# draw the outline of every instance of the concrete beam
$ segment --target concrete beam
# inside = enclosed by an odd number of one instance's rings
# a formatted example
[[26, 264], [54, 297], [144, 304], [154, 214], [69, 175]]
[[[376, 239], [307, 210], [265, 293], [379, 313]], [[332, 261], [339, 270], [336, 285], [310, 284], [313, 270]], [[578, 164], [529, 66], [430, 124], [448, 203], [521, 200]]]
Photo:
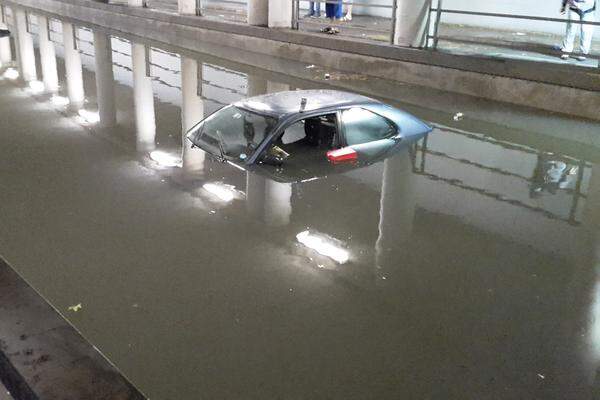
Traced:
[[144, 5], [144, 0], [127, 0], [127, 5], [131, 7], [143, 7]]
[[112, 49], [110, 36], [95, 30], [94, 35], [95, 65], [96, 69], [95, 73], [96, 77], [97, 101], [100, 120], [100, 125], [104, 127], [111, 127], [117, 125], [114, 85], [114, 78], [112, 58]]
[[57, 68], [55, 49], [54, 44], [49, 37], [49, 29], [47, 17], [40, 15], [37, 17], [38, 23], [39, 47], [44, 85], [47, 92], [54, 93], [58, 92], [59, 86]]
[[78, 109], [82, 107], [84, 103], [85, 97], [83, 82], [81, 56], [76, 47], [75, 36], [75, 28], [72, 23], [63, 22], [63, 33], [64, 57], [68, 95], [70, 102], [70, 106], [74, 109]]
[[179, 14], [186, 15], [196, 15], [196, 0], [178, 0], [178, 10]]
[[196, 60], [182, 55], [181, 60], [182, 92], [182, 106], [181, 110], [182, 128], [182, 169], [184, 173], [189, 174], [196, 173], [204, 170], [205, 153], [197, 149], [193, 149], [191, 142], [186, 139], [187, 132], [204, 118], [204, 101], [201, 96], [202, 94], [202, 64]]
[[287, 0], [268, 0], [268, 27], [273, 28], [291, 28], [292, 22], [292, 2]]
[[258, 26], [267, 26], [269, 23], [269, 0], [248, 0], [247, 4], [247, 8], [248, 24]]
[[[12, 62], [12, 53], [10, 39], [9, 37], [0, 38], [0, 67], [4, 65], [8, 64]], [[0, 8], [0, 29], [6, 29], [9, 27], [3, 21], [5, 17], [2, 13], [4, 12], [4, 8]]]
[[15, 399], [100, 399], [144, 400], [145, 396], [123, 377], [120, 372], [101, 355], [98, 350], [89, 343], [37, 293], [2, 260], [0, 260], [0, 338], [0, 379]]
[[149, 56], [146, 52], [146, 45], [132, 42], [133, 85], [134, 91], [134, 101], [136, 128], [136, 140], [138, 152], [148, 152], [155, 149], [156, 124], [155, 119], [155, 110], [152, 83], [150, 76], [150, 71], [147, 70], [148, 66]]
[[33, 41], [30, 33], [28, 33], [26, 12], [22, 9], [14, 9], [14, 15], [17, 33], [17, 43], [19, 50], [20, 60], [19, 65], [22, 79], [27, 82], [37, 80], [37, 73]]
[[425, 31], [429, 8], [429, 0], [398, 0], [397, 3], [395, 26], [394, 44], [402, 46], [413, 47], [422, 47], [425, 42]]

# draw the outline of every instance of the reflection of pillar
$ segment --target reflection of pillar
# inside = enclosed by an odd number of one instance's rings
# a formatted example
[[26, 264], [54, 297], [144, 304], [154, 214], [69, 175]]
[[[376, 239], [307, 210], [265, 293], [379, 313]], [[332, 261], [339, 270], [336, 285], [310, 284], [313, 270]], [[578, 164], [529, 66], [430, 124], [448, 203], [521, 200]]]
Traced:
[[269, 21], [269, 0], [248, 0], [247, 6], [248, 24], [251, 25], [263, 26], [267, 26]]
[[144, 5], [144, 0], [127, 0], [127, 5], [133, 7], [143, 7]]
[[271, 180], [252, 172], [247, 172], [246, 181], [246, 199], [248, 212], [256, 218], [263, 220], [269, 226], [279, 227], [288, 225], [292, 211], [291, 201], [292, 189], [292, 185], [288, 183], [281, 183]]
[[178, 10], [179, 14], [196, 15], [196, 0], [178, 0]]
[[382, 268], [389, 258], [397, 259], [396, 255], [391, 255], [392, 251], [399, 248], [405, 248], [404, 246], [409, 240], [412, 234], [416, 201], [415, 184], [416, 176], [412, 170], [412, 163], [409, 151], [406, 147], [398, 153], [384, 161], [380, 203], [379, 235], [376, 244], [376, 265]]
[[97, 100], [101, 127], [111, 127], [116, 125], [116, 111], [114, 87], [114, 79], [112, 59], [112, 49], [110, 36], [101, 32], [95, 31], [94, 36], [95, 64], [96, 72], [95, 70], [97, 94]]
[[428, 16], [429, 1], [425, 0], [397, 0], [395, 35], [394, 36], [394, 44], [402, 46], [419, 47], [424, 44], [424, 36], [426, 24]]
[[63, 22], [63, 33], [64, 57], [68, 95], [72, 107], [77, 109], [82, 107], [84, 102], [84, 92], [81, 57], [79, 52], [76, 48], [75, 37], [75, 28], [71, 23]]
[[267, 93], [267, 88], [268, 84], [266, 79], [254, 74], [247, 74], [247, 97], [252, 97], [262, 95]]
[[287, 84], [282, 83], [273, 81], [268, 81], [267, 84], [267, 93], [275, 93], [285, 91], [289, 91], [291, 87]]
[[292, 210], [291, 203], [292, 189], [292, 185], [288, 183], [280, 183], [269, 179], [265, 184], [265, 200], [264, 204], [265, 210], [265, 223], [269, 226], [286, 226], [289, 222]]
[[199, 171], [203, 169], [204, 163], [205, 153], [198, 149], [191, 149], [191, 143], [186, 138], [187, 132], [195, 125], [203, 119], [204, 113], [204, 103], [201, 96], [202, 82], [202, 65], [199, 66], [197, 61], [182, 55], [181, 60], [182, 88], [182, 132], [183, 136], [182, 141], [182, 167], [185, 172]]
[[58, 91], [58, 80], [57, 67], [54, 43], [50, 40], [48, 20], [46, 16], [38, 16], [39, 46], [43, 79], [46, 91], [53, 93]]
[[[577, 270], [571, 283], [569, 292], [574, 296], [569, 301], [570, 308], [575, 309], [582, 306], [588, 308], [588, 314], [582, 316], [580, 320], [571, 322], [572, 328], [569, 333], [577, 340], [579, 340], [581, 331], [589, 332], [587, 339], [587, 348], [583, 348], [582, 354], [577, 354], [578, 358], [584, 361], [583, 367], [587, 370], [587, 380], [590, 385], [594, 384], [596, 391], [599, 389], [597, 379], [597, 369], [600, 365], [600, 167], [597, 163], [592, 166], [592, 172], [582, 217], [583, 226], [589, 240], [583, 242], [589, 245], [589, 251], [580, 250], [576, 254], [587, 255], [589, 261], [575, 262], [576, 265], [582, 265], [586, 268]], [[589, 326], [581, 329], [580, 324], [589, 324]]]
[[287, 28], [291, 28], [292, 22], [292, 1], [280, 0], [268, 0], [268, 26], [272, 28], [280, 27]]
[[246, 206], [249, 214], [258, 219], [262, 220], [264, 216], [265, 203], [264, 203], [266, 179], [264, 177], [252, 172], [246, 172]]
[[17, 38], [20, 58], [19, 66], [22, 78], [26, 81], [36, 80], [37, 76], [35, 56], [32, 37], [27, 31], [27, 19], [25, 11], [17, 8], [14, 13], [17, 31]]
[[[0, 66], [10, 63], [12, 60], [12, 54], [10, 41], [10, 37], [0, 38]], [[8, 26], [1, 20], [6, 20], [6, 15], [2, 14], [6, 8], [0, 6], [0, 29], [8, 29]]]
[[134, 88], [134, 99], [136, 127], [137, 145], [138, 151], [152, 151], [155, 147], [155, 139], [156, 131], [154, 101], [151, 78], [147, 67], [147, 59], [146, 48], [144, 44], [132, 43], [133, 84]]

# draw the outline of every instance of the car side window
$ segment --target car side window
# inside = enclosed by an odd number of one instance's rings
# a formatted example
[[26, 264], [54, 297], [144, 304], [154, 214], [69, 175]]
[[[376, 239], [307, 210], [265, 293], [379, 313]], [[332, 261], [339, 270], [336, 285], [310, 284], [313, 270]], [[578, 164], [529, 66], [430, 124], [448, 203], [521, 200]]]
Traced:
[[343, 111], [341, 118], [347, 145], [355, 145], [383, 139], [390, 137], [396, 133], [395, 127], [387, 120], [383, 117], [368, 110], [356, 107]]
[[296, 122], [287, 127], [278, 138], [275, 139], [266, 152], [263, 157], [263, 161], [269, 163], [283, 164], [296, 163], [309, 163], [311, 159], [315, 159], [324, 160], [327, 151], [338, 147], [339, 139], [337, 129], [337, 118], [335, 113], [318, 116], [310, 117]]

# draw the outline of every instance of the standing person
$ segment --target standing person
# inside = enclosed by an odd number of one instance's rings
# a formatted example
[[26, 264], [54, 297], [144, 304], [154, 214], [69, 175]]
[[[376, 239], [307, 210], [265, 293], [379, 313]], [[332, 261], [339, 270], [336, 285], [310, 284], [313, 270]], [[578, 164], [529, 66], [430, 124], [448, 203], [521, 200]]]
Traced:
[[309, 12], [306, 16], [309, 17], [315, 17], [319, 18], [321, 14], [321, 3], [319, 2], [310, 1]]
[[342, 17], [342, 0], [327, 0], [329, 1], [326, 5], [326, 14], [327, 18], [331, 19], [332, 21], [341, 19]]
[[576, 24], [574, 22], [577, 18], [583, 22], [591, 22], [595, 21], [596, 0], [562, 0], [561, 14], [567, 13], [568, 19], [566, 33], [561, 50], [563, 53], [560, 58], [567, 60], [570, 56], [569, 53], [573, 52], [576, 29], [575, 25], [579, 25], [580, 47], [580, 51], [583, 55], [576, 56], [575, 58], [580, 61], [586, 60], [585, 55], [589, 54], [591, 47], [594, 29], [594, 25]]
[[348, 22], [352, 20], [353, 2], [353, 0], [349, 0], [350, 4], [347, 7], [346, 15], [341, 19], [344, 21], [348, 21]]

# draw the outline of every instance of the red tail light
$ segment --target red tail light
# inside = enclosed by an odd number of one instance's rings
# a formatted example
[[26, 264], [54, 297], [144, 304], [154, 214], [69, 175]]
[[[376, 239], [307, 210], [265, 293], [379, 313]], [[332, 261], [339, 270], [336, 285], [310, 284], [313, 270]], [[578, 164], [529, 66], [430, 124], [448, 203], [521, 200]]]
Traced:
[[349, 147], [345, 147], [340, 149], [328, 151], [327, 153], [327, 157], [330, 162], [335, 163], [351, 161], [357, 160], [358, 156], [357, 152], [353, 149]]

